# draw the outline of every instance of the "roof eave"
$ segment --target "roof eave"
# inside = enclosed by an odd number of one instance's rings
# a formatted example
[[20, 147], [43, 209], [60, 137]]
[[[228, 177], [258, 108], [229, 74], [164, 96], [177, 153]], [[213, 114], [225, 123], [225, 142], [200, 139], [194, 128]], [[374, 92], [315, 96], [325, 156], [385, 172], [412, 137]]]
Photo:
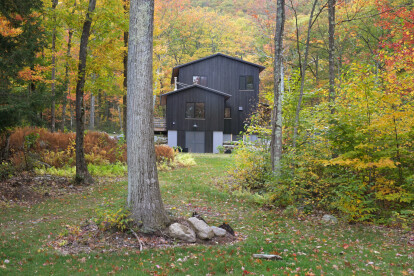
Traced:
[[166, 97], [172, 94], [178, 93], [185, 90], [196, 87], [200, 88], [209, 92], [212, 93], [222, 96], [227, 100], [231, 97], [231, 95], [217, 90], [212, 89], [208, 87], [203, 86], [196, 84], [192, 84], [194, 85], [187, 86], [174, 91], [168, 92], [164, 94], [160, 95], [160, 103], [161, 105], [165, 105], [166, 103]]

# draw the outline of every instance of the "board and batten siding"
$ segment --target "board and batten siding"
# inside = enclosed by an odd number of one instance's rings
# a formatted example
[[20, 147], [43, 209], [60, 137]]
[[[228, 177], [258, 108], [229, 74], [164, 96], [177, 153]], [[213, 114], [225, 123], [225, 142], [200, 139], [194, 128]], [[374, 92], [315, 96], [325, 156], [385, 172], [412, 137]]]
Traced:
[[[174, 94], [168, 95], [166, 112], [167, 114], [167, 130], [190, 131], [223, 131], [224, 127], [224, 109], [225, 99], [223, 96], [210, 92], [208, 92], [203, 89], [196, 87], [194, 87], [184, 91]], [[193, 119], [185, 118], [186, 103], [190, 103], [191, 102], [203, 102], [205, 109], [205, 119]], [[196, 123], [197, 127], [193, 127]]]
[[[231, 119], [226, 119], [226, 127], [220, 128], [208, 128], [208, 130], [223, 130], [225, 134], [230, 134], [237, 135], [244, 130], [244, 123], [254, 110], [258, 101], [259, 85], [259, 78], [260, 68], [255, 66], [222, 56], [215, 56], [215, 57], [181, 67], [179, 71], [178, 80], [180, 83], [192, 84], [193, 80], [193, 76], [207, 76], [207, 87], [232, 95], [226, 102], [226, 107], [231, 107]], [[253, 76], [254, 82], [254, 90], [239, 90], [239, 76]], [[219, 120], [224, 122], [224, 105], [223, 108], [223, 115]], [[167, 111], [170, 106], [167, 103]], [[240, 106], [243, 110], [239, 111]], [[168, 125], [169, 130], [172, 126]], [[167, 101], [170, 101], [170, 95]]]

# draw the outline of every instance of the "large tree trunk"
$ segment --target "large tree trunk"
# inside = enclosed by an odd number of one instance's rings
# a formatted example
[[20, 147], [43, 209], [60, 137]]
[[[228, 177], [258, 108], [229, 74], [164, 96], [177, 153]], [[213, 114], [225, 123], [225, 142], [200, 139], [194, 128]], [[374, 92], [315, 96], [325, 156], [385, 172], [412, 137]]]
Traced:
[[151, 232], [164, 228], [169, 220], [164, 209], [159, 186], [155, 155], [153, 124], [152, 85], [153, 85], [152, 68], [153, 34], [154, 0], [131, 0], [128, 51], [128, 73], [127, 114], [128, 118], [127, 123], [127, 140], [128, 178], [128, 204], [132, 211], [132, 217], [136, 223], [140, 225], [142, 231]]
[[84, 107], [84, 91], [86, 67], [87, 51], [87, 46], [89, 38], [92, 21], [91, 17], [96, 5], [96, 0], [89, 0], [88, 10], [84, 24], [81, 38], [79, 55], [78, 78], [76, 88], [76, 181], [79, 183], [92, 183], [93, 180], [90, 174], [89, 174], [84, 154]]
[[329, 27], [328, 31], [329, 37], [329, 99], [331, 106], [331, 113], [334, 113], [335, 88], [335, 62], [334, 58], [335, 50], [335, 10], [336, 0], [328, 0], [328, 7]]
[[313, 16], [318, 0], [314, 0], [314, 1], [310, 15], [309, 20], [307, 33], [307, 37], [305, 49], [304, 60], [301, 66], [301, 78], [300, 93], [296, 109], [295, 120], [293, 139], [293, 148], [297, 147], [296, 146], [296, 139], [297, 141], [299, 122], [300, 114], [302, 99], [303, 99], [304, 87], [307, 66], [308, 64], [308, 57], [310, 41], [310, 37], [313, 19]]
[[282, 147], [282, 93], [281, 88], [282, 76], [281, 72], [282, 66], [282, 59], [283, 37], [285, 17], [285, 0], [277, 0], [276, 30], [275, 35], [275, 47], [274, 70], [274, 102], [271, 121], [272, 130], [271, 141], [271, 157], [272, 171], [277, 174], [280, 174], [281, 169]]
[[[52, 100], [51, 107], [51, 132], [55, 132], [55, 85], [56, 75], [55, 77], [56, 71], [56, 16], [57, 15], [53, 14], [53, 19], [54, 25], [52, 33], [52, 61], [51, 82], [52, 80], [51, 87], [51, 96]], [[52, 8], [54, 14], [58, 3], [58, 0], [52, 0]]]

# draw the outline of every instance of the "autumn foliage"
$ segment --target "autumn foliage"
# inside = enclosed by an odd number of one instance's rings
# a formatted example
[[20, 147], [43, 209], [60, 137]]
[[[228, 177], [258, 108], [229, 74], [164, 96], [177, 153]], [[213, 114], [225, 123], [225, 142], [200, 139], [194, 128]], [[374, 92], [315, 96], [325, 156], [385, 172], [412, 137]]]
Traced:
[[[10, 136], [10, 150], [12, 163], [17, 167], [22, 166], [24, 160], [24, 155], [28, 153], [36, 153], [43, 164], [56, 167], [69, 166], [74, 165], [75, 159], [75, 133], [60, 133], [62, 132], [52, 133], [46, 129], [40, 128], [25, 127], [15, 129]], [[116, 140], [110, 137], [106, 133], [94, 132], [90, 132], [85, 135], [85, 150], [86, 158], [89, 163], [114, 163], [118, 161], [122, 162], [126, 162], [126, 156], [125, 145], [119, 145]], [[33, 137], [32, 145], [28, 146], [27, 137]]]
[[[311, 76], [307, 76], [307, 87], [308, 93], [301, 117], [298, 146], [292, 147], [292, 121], [293, 107], [297, 100], [298, 86], [294, 71], [287, 77], [284, 99], [284, 147], [283, 170], [282, 175], [273, 175], [268, 167], [269, 159], [265, 157], [263, 145], [252, 143], [240, 143], [235, 155], [236, 168], [230, 171], [239, 187], [257, 192], [271, 204], [283, 207], [295, 207], [309, 211], [320, 209], [338, 214], [350, 221], [372, 221], [408, 227], [413, 227], [414, 187], [414, 153], [413, 149], [414, 131], [413, 79], [414, 73], [414, 10], [404, 5], [398, 6], [392, 1], [367, 1], [359, 10], [376, 15], [374, 22], [375, 28], [369, 25], [363, 27], [369, 34], [378, 36], [374, 44], [357, 32], [363, 25], [357, 20], [350, 20], [345, 10], [356, 9], [356, 2], [349, 3], [341, 2], [338, 8], [338, 22], [352, 22], [345, 24], [338, 23], [337, 44], [348, 50], [341, 53], [342, 74], [337, 76], [336, 97], [332, 111], [328, 98], [327, 84]], [[266, 140], [266, 122], [253, 123], [249, 128], [252, 133], [260, 133]], [[366, 51], [357, 51], [346, 44], [351, 40], [360, 49], [371, 47], [371, 55]]]
[[[25, 158], [27, 154], [35, 154], [39, 162], [38, 166], [52, 166], [58, 168], [66, 166], [71, 166], [75, 164], [75, 133], [65, 133], [57, 132], [53, 133], [43, 128], [24, 127], [22, 128], [17, 128], [10, 134], [9, 143], [10, 161], [15, 167], [20, 168], [25, 167]], [[85, 145], [85, 156], [87, 163], [100, 164], [110, 164], [118, 162], [126, 163], [126, 144], [111, 137], [106, 133], [100, 132], [87, 132], [84, 139]], [[176, 154], [172, 147], [165, 145], [155, 145], [155, 150], [157, 163], [173, 162]], [[6, 136], [2, 135], [0, 141], [0, 145], [4, 148], [6, 144]]]
[[170, 162], [174, 160], [175, 153], [173, 149], [173, 148], [170, 147], [166, 145], [156, 145], [155, 148], [156, 158], [157, 162], [161, 162], [165, 161]]

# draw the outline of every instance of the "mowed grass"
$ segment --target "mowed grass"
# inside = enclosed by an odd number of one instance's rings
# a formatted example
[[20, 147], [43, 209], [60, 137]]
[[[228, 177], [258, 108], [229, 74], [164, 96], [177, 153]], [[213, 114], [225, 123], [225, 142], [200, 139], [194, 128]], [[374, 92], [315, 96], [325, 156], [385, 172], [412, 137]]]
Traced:
[[[127, 183], [108, 178], [100, 179], [100, 183], [90, 187], [80, 194], [64, 195], [60, 198], [48, 200], [30, 207], [13, 207], [1, 210], [0, 223], [0, 275], [50, 275], [104, 275], [110, 273], [126, 275], [218, 275], [228, 274], [244, 275], [253, 273], [257, 275], [353, 275], [399, 275], [411, 273], [414, 265], [412, 248], [401, 236], [401, 232], [371, 226], [353, 225], [342, 223], [335, 225], [325, 225], [315, 218], [309, 217], [287, 216], [276, 210], [264, 210], [245, 197], [233, 196], [221, 187], [226, 180], [226, 171], [233, 163], [230, 155], [199, 154], [195, 156], [197, 166], [159, 173], [164, 202], [167, 210], [174, 216], [190, 216], [192, 211], [198, 211], [211, 225], [217, 225], [226, 220], [244, 240], [231, 245], [204, 246], [196, 245], [163, 249], [146, 249], [141, 252], [128, 250], [109, 253], [96, 252], [89, 254], [63, 256], [46, 244], [56, 238], [66, 225], [79, 225], [84, 221], [94, 217], [96, 209], [99, 205], [126, 200]], [[276, 253], [282, 256], [284, 260], [276, 261], [257, 260], [251, 256], [255, 253]]]

